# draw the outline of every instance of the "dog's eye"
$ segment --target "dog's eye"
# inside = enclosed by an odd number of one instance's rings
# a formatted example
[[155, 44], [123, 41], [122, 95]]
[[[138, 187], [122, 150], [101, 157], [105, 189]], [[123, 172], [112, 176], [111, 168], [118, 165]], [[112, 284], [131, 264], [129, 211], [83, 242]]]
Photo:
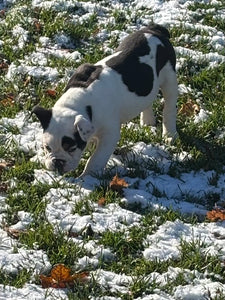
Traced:
[[46, 148], [47, 152], [51, 152], [51, 148], [47, 145], [45, 145], [45, 150]]

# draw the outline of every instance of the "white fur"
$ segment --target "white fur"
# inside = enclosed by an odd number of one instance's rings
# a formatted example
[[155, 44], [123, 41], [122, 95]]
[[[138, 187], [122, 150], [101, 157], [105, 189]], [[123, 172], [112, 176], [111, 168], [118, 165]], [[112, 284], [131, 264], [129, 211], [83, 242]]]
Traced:
[[[153, 87], [151, 93], [146, 96], [138, 96], [134, 93], [129, 91], [127, 87], [123, 82], [120, 74], [108, 67], [105, 63], [111, 56], [102, 60], [96, 64], [104, 67], [100, 75], [99, 79], [94, 81], [88, 88], [71, 88], [66, 91], [56, 103], [53, 108], [53, 116], [47, 129], [44, 133], [44, 143], [49, 145], [53, 151], [46, 159], [46, 166], [52, 168], [52, 158], [58, 158], [66, 160], [66, 164], [64, 170], [66, 172], [77, 167], [82, 153], [77, 149], [72, 155], [67, 153], [62, 149], [61, 140], [64, 135], [73, 137], [74, 129], [77, 128], [82, 139], [87, 142], [94, 138], [96, 139], [96, 149], [92, 156], [89, 158], [82, 175], [96, 172], [103, 170], [120, 137], [120, 128], [121, 124], [130, 120], [141, 113], [141, 117], [140, 121], [141, 125], [155, 125], [155, 120], [152, 108], [152, 103], [156, 98], [160, 87], [164, 98], [163, 123], [163, 134], [169, 141], [175, 137], [176, 133], [176, 116], [177, 82], [176, 75], [169, 62], [166, 64], [160, 72], [158, 78], [156, 75], [155, 62], [157, 45], [161, 43], [159, 39], [146, 34], [151, 50], [151, 54], [141, 57], [140, 61], [150, 65], [153, 69], [154, 75]], [[89, 121], [86, 109], [87, 105], [92, 107], [92, 122]], [[118, 55], [118, 52], [112, 56]]]

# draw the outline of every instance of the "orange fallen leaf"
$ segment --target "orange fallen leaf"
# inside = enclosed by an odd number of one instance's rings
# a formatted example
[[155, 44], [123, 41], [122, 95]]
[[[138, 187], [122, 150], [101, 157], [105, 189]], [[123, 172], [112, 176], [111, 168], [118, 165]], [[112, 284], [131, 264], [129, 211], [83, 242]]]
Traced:
[[50, 276], [46, 276], [41, 274], [40, 277], [41, 283], [43, 288], [49, 288], [47, 287], [58, 288], [64, 288], [71, 287], [77, 282], [83, 283], [87, 281], [89, 273], [88, 272], [84, 272], [78, 273], [71, 275], [71, 269], [67, 267], [63, 264], [56, 264], [52, 269], [50, 273]]
[[118, 177], [118, 175], [115, 175], [109, 185], [112, 190], [117, 192], [119, 193], [123, 193], [123, 188], [127, 188], [128, 186], [128, 182], [127, 184], [125, 180]]
[[10, 93], [6, 95], [5, 94], [5, 98], [1, 100], [0, 99], [0, 104], [5, 107], [9, 106], [13, 106], [15, 103], [14, 98], [16, 97], [12, 94]]
[[101, 197], [98, 201], [98, 205], [101, 206], [105, 206], [106, 202], [106, 199], [103, 197]]
[[185, 103], [183, 104], [182, 105], [179, 111], [178, 112], [178, 113], [186, 116], [190, 116], [188, 117], [195, 115], [199, 113], [200, 109], [199, 105], [198, 105], [193, 101], [190, 99]]
[[225, 209], [219, 208], [215, 208], [217, 209], [214, 209], [210, 211], [207, 212], [207, 219], [213, 222], [220, 221], [221, 221], [225, 220]]
[[54, 98], [55, 96], [56, 98], [56, 91], [53, 89], [48, 89], [46, 92], [46, 94]]

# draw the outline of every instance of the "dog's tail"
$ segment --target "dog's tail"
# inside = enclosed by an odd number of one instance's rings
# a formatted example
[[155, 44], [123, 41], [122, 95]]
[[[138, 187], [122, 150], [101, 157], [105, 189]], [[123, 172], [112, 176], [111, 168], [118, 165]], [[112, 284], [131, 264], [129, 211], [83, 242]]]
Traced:
[[148, 30], [152, 33], [154, 33], [158, 35], [162, 35], [168, 38], [169, 40], [170, 38], [170, 34], [168, 30], [163, 26], [158, 24], [152, 23], [151, 23], [147, 26], [147, 30]]

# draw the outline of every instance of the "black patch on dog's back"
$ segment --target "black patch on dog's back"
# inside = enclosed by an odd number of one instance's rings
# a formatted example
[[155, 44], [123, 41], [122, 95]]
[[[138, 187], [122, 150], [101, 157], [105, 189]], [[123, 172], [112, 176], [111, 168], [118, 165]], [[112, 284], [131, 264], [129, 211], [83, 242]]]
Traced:
[[176, 61], [176, 57], [174, 49], [169, 40], [170, 36], [170, 34], [168, 30], [164, 27], [160, 25], [156, 24], [152, 24], [147, 27], [141, 30], [141, 32], [145, 33], [149, 33], [156, 37], [160, 40], [163, 45], [158, 45], [157, 49], [156, 58], [156, 65], [157, 77], [159, 74], [160, 70], [164, 67], [168, 60], [169, 61], [170, 61], [172, 67], [175, 72]]
[[99, 78], [100, 74], [102, 70], [102, 66], [97, 66], [87, 63], [85, 63], [78, 67], [77, 69], [70, 79], [65, 89], [66, 92], [69, 88], [78, 87], [86, 88], [92, 83]]
[[38, 106], [36, 106], [32, 109], [31, 113], [36, 115], [39, 120], [44, 131], [48, 128], [50, 121], [52, 117], [52, 110], [50, 109], [46, 109], [42, 107]]
[[122, 75], [122, 80], [128, 86], [129, 91], [134, 92], [139, 96], [147, 96], [151, 92], [153, 85], [153, 72], [152, 68], [148, 65], [144, 63], [139, 63], [139, 57], [147, 55], [150, 53], [150, 49], [146, 39], [143, 32], [138, 31], [133, 33], [123, 40], [121, 44], [117, 49], [117, 51], [122, 51], [121, 53], [107, 61], [106, 64], [113, 69]]
[[150, 48], [147, 40], [144, 34], [149, 33], [156, 37], [160, 40], [163, 45], [158, 45], [157, 49], [156, 58], [156, 71], [158, 76], [160, 71], [165, 65], [169, 60], [175, 72], [176, 59], [174, 50], [169, 40], [170, 36], [169, 31], [165, 28], [157, 24], [153, 24], [141, 30], [131, 34], [123, 40], [121, 44], [117, 49], [117, 51], [122, 51], [121, 53], [107, 61], [106, 64], [113, 69], [122, 75], [122, 79], [124, 83], [128, 86], [129, 91], [134, 92], [139, 96], [147, 96], [151, 91], [153, 87], [153, 83], [154, 77], [152, 68], [147, 64], [140, 62], [139, 58], [146, 55], [150, 54], [151, 49]]
[[168, 39], [170, 39], [170, 34], [168, 30], [164, 27], [158, 24], [152, 23], [150, 24], [146, 27], [140, 30], [141, 32], [155, 34], [153, 35], [159, 36], [163, 36]]

